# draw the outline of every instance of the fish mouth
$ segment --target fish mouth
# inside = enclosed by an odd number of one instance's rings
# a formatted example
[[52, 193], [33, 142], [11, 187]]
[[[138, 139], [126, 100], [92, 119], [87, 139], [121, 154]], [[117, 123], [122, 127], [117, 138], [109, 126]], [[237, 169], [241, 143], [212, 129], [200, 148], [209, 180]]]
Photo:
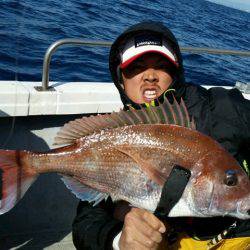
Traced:
[[142, 91], [142, 96], [144, 101], [148, 103], [157, 98], [160, 96], [161, 92], [159, 88], [160, 87], [145, 87], [147, 88], [143, 88]]
[[237, 217], [244, 220], [245, 219], [250, 219], [250, 210], [249, 205], [247, 206], [246, 204], [250, 204], [247, 202], [246, 203], [243, 201], [239, 201], [241, 202], [237, 202], [237, 206], [236, 213], [234, 213], [238, 216]]
[[224, 215], [224, 216], [228, 216], [236, 218], [243, 220], [245, 220], [250, 219], [250, 215], [246, 213], [238, 212], [240, 211], [236, 211], [234, 212], [230, 212]]
[[237, 218], [243, 220], [250, 219], [250, 210], [246, 208], [241, 207], [243, 206], [243, 202], [242, 201], [238, 201], [235, 209], [227, 211], [224, 211], [220, 209], [221, 210], [216, 210], [215, 214], [217, 212], [219, 216], [227, 216]]
[[224, 208], [225, 209], [219, 208], [216, 205], [216, 203], [210, 203], [209, 210], [208, 208], [208, 213], [214, 216], [227, 216], [244, 220], [249, 219], [250, 219], [250, 210], [248, 209], [242, 208], [242, 201], [236, 201], [237, 206], [228, 210]]

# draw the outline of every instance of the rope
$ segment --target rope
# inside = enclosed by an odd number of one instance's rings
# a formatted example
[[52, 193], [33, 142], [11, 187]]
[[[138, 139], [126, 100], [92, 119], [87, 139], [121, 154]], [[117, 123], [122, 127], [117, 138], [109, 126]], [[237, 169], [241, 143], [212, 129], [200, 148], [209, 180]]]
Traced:
[[234, 231], [237, 225], [237, 221], [236, 221], [231, 225], [230, 225], [228, 229], [226, 229], [221, 233], [213, 238], [213, 239], [208, 242], [207, 246], [207, 250], [210, 250], [223, 241], [226, 237], [227, 236]]

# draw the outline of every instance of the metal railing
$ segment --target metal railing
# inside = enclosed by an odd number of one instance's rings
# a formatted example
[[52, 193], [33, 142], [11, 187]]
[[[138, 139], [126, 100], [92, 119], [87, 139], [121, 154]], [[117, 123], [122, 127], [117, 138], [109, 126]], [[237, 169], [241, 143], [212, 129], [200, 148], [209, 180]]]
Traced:
[[[37, 87], [36, 89], [44, 91], [50, 90], [49, 85], [49, 68], [52, 55], [58, 48], [59, 47], [63, 45], [76, 45], [91, 46], [95, 46], [110, 47], [112, 43], [113, 42], [103, 41], [84, 40], [82, 39], [62, 39], [57, 41], [50, 45], [45, 54], [43, 64], [42, 85], [42, 87]], [[250, 57], [250, 51], [225, 50], [221, 49], [206, 48], [192, 47], [180, 47], [181, 51], [184, 52], [201, 53], [218, 54], [240, 56], [245, 56]]]

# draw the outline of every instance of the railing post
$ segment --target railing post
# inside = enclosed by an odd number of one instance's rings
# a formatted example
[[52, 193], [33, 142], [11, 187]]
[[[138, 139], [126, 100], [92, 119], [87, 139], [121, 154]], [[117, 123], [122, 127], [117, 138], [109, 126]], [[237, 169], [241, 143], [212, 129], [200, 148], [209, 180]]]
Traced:
[[[45, 54], [43, 64], [42, 83], [42, 87], [36, 87], [36, 89], [40, 91], [44, 91], [51, 90], [49, 86], [49, 68], [52, 55], [57, 49], [59, 47], [63, 45], [74, 45], [93, 46], [97, 46], [110, 47], [112, 43], [107, 41], [95, 41], [79, 39], [62, 39], [57, 41], [50, 45]], [[182, 47], [180, 48], [182, 52], [202, 53], [217, 54], [232, 55], [239, 56], [250, 56], [250, 51], [225, 50], [219, 49], [208, 48], [188, 47]]]
[[52, 55], [58, 48], [59, 47], [63, 45], [72, 45], [95, 46], [100, 46], [107, 47], [111, 46], [111, 42], [101, 41], [91, 41], [79, 39], [62, 39], [60, 40], [59, 40], [50, 45], [45, 54], [43, 64], [42, 83], [42, 88], [36, 88], [39, 90], [45, 91], [49, 90], [49, 68]]

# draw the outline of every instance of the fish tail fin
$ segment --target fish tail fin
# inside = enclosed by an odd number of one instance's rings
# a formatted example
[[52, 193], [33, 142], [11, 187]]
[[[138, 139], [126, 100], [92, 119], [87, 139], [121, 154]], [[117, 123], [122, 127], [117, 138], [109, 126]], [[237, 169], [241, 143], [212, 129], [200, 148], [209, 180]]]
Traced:
[[0, 215], [5, 213], [14, 207], [16, 203], [20, 200], [31, 185], [37, 178], [38, 174], [31, 170], [33, 169], [27, 167], [23, 160], [25, 154], [28, 154], [24, 151], [8, 150], [0, 150]]

